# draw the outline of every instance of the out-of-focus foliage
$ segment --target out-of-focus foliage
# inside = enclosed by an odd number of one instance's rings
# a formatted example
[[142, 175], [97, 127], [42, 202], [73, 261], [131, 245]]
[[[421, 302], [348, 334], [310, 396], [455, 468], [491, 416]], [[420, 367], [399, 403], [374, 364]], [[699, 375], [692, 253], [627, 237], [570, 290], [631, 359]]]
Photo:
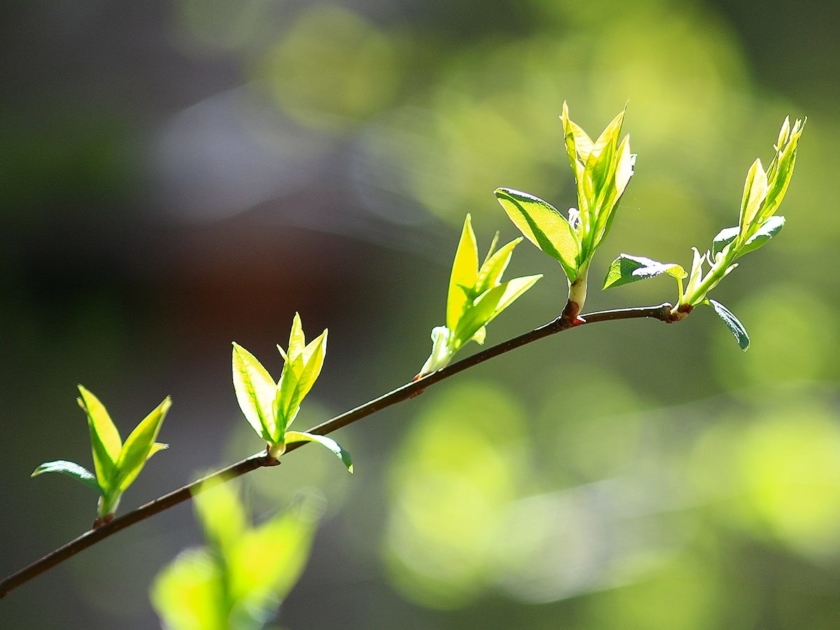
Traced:
[[196, 512], [204, 530], [207, 546], [184, 551], [159, 574], [152, 586], [151, 599], [159, 615], [170, 630], [246, 630], [263, 628], [296, 583], [305, 568], [321, 507], [318, 501], [305, 496], [289, 509], [254, 527], [250, 525], [246, 509], [242, 503], [235, 484], [229, 483], [206, 489], [195, 497]]

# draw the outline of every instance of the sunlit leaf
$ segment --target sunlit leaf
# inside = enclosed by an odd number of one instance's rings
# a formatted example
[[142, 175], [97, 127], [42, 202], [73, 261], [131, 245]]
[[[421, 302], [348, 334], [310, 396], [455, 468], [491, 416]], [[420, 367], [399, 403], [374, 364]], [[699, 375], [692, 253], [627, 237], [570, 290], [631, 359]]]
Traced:
[[276, 393], [276, 384], [268, 372], [253, 355], [238, 344], [234, 343], [232, 356], [233, 376], [233, 382], [237, 400], [242, 411], [248, 421], [254, 429], [263, 439], [270, 440], [275, 428], [275, 419], [273, 415], [274, 400]]
[[579, 238], [567, 219], [548, 203], [534, 196], [515, 190], [500, 188], [495, 191], [496, 196], [506, 213], [527, 239], [551, 257], [559, 261], [570, 281], [575, 281], [579, 267], [580, 245]]
[[791, 130], [789, 118], [785, 118], [776, 146], [776, 154], [767, 171], [769, 186], [765, 203], [761, 215], [761, 219], [765, 220], [774, 215], [782, 201], [784, 197], [793, 174], [798, 146], [799, 139], [803, 131], [806, 120], [797, 119]]
[[322, 333], [307, 346], [303, 356], [303, 370], [299, 373], [296, 403], [300, 404], [305, 397], [313, 387], [321, 372], [324, 363], [327, 345], [327, 341], [328, 331], [325, 329]]
[[713, 257], [724, 250], [726, 246], [736, 239], [740, 231], [739, 227], [732, 227], [730, 228], [726, 228], [720, 231], [713, 239], [712, 254]]
[[685, 278], [687, 274], [681, 266], [673, 263], [665, 264], [643, 257], [631, 256], [626, 254], [622, 254], [611, 263], [603, 284], [603, 289], [615, 287], [655, 277], [663, 274], [667, 274], [679, 279]]
[[596, 248], [606, 237], [611, 227], [620, 200], [634, 172], [635, 156], [630, 153], [629, 136], [625, 136], [620, 145], [615, 160], [615, 164], [610, 167], [609, 178], [599, 190], [594, 206], [597, 210], [597, 214], [594, 219], [591, 235], [591, 247]]
[[467, 300], [466, 291], [475, 285], [478, 271], [478, 252], [476, 239], [471, 222], [471, 216], [467, 213], [453, 264], [449, 285], [447, 304], [446, 325], [454, 329], [466, 305]]
[[465, 313], [459, 322], [455, 335], [461, 346], [473, 337], [480, 329], [488, 324], [514, 301], [538, 281], [542, 276], [538, 275], [513, 279], [495, 287], [482, 294]]
[[73, 462], [59, 460], [45, 463], [37, 467], [30, 477], [35, 477], [45, 473], [60, 473], [71, 477], [81, 482], [94, 490], [100, 494], [104, 494], [93, 473], [83, 467]]
[[106, 409], [99, 399], [83, 386], [78, 386], [81, 397], [79, 401], [80, 405], [87, 414], [90, 434], [95, 473], [100, 487], [104, 493], [109, 492], [112, 486], [116, 470], [116, 464], [122, 448], [122, 442], [118, 432]]
[[750, 340], [745, 328], [741, 322], [737, 318], [734, 314], [721, 304], [713, 300], [708, 300], [708, 302], [723, 321], [735, 337], [741, 349], [746, 351], [750, 344]]
[[582, 181], [585, 171], [585, 165], [592, 151], [593, 143], [591, 139], [585, 131], [570, 119], [567, 103], [564, 102], [561, 115], [561, 120], [564, 130], [564, 142], [570, 164], [577, 180]]
[[753, 224], [755, 219], [759, 212], [767, 194], [767, 177], [761, 163], [760, 159], [756, 159], [749, 170], [745, 184], [741, 207], [741, 211], [739, 223], [739, 238], [743, 241], [748, 237], [749, 231]]
[[122, 493], [134, 481], [148, 459], [156, 452], [163, 449], [166, 445], [155, 443], [164, 419], [171, 405], [171, 399], [167, 396], [132, 432], [124, 443], [117, 465], [118, 470], [114, 482], [114, 488]]
[[[590, 201], [590, 211], [601, 210], [597, 207], [596, 200], [597, 196], [603, 198], [606, 191], [614, 189], [614, 178], [617, 162], [616, 157], [625, 111], [623, 110], [611, 121], [593, 145], [585, 164], [586, 180], [589, 185], [585, 192], [588, 196]], [[593, 217], [593, 226], [597, 217]]]
[[288, 348], [287, 352], [288, 356], [287, 361], [294, 362], [298, 357], [302, 355], [306, 347], [304, 330], [303, 332], [301, 319], [298, 313], [295, 313], [290, 333]]
[[315, 442], [320, 444], [335, 454], [344, 464], [351, 474], [353, 471], [353, 464], [349, 453], [334, 440], [328, 437], [304, 432], [292, 431], [287, 431], [285, 437], [287, 443], [300, 442]]
[[785, 223], [784, 217], [780, 216], [770, 216], [764, 223], [744, 244], [738, 253], [739, 256], [755, 250], [759, 248], [781, 231]]
[[523, 239], [520, 237], [506, 244], [495, 253], [487, 258], [480, 268], [475, 283], [475, 293], [480, 294], [499, 284], [504, 273], [510, 261], [514, 249]]
[[289, 342], [289, 350], [286, 355], [283, 370], [272, 401], [272, 416], [275, 422], [267, 439], [271, 442], [281, 443], [283, 434], [288, 426], [292, 423], [298, 412], [302, 401], [309, 392], [320, 374], [326, 353], [327, 330], [306, 345], [300, 318], [296, 313]]

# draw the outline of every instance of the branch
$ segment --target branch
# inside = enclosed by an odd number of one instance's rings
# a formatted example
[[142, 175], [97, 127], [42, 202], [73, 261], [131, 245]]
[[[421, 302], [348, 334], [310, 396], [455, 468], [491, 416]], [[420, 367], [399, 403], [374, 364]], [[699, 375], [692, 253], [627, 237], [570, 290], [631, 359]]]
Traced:
[[[311, 434], [326, 435], [397, 403], [420, 394], [428, 387], [495, 357], [554, 334], [582, 325], [615, 320], [650, 318], [669, 323], [673, 321], [670, 304], [664, 303], [658, 306], [621, 309], [591, 313], [574, 321], [560, 317], [542, 326], [459, 361], [333, 418], [309, 430]], [[0, 582], [0, 598], [5, 597], [9, 592], [91, 546], [119, 531], [188, 500], [201, 491], [207, 481], [229, 481], [259, 468], [279, 465], [278, 461], [263, 451], [158, 498], [108, 523], [92, 529]], [[296, 442], [288, 445], [286, 452], [292, 452], [307, 442]]]

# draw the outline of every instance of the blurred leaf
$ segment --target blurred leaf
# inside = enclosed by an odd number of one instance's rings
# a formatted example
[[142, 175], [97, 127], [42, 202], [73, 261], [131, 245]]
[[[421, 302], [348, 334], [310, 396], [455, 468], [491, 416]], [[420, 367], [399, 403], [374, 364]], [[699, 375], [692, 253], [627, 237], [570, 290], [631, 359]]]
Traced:
[[681, 266], [673, 263], [665, 264], [647, 258], [622, 254], [611, 263], [603, 284], [604, 289], [620, 286], [641, 280], [652, 278], [665, 273], [679, 279], [685, 278], [687, 274]]
[[37, 467], [30, 477], [35, 477], [45, 473], [61, 473], [69, 476], [79, 481], [93, 489], [100, 494], [104, 494], [93, 473], [83, 467], [73, 462], [58, 460], [56, 461], [44, 463]]
[[708, 300], [708, 302], [723, 321], [735, 337], [738, 342], [740, 348], [745, 351], [749, 348], [750, 340], [746, 330], [743, 325], [734, 314], [721, 304], [713, 300]]
[[156, 577], [150, 593], [154, 607], [168, 628], [175, 630], [257, 630], [263, 627], [270, 614], [298, 581], [308, 558], [319, 513], [306, 501], [256, 527], [250, 526], [234, 484], [210, 482], [217, 486], [203, 491], [196, 496], [196, 510], [211, 546], [207, 548], [189, 550], [181, 554]]
[[228, 549], [234, 546], [248, 528], [248, 520], [244, 509], [235, 489], [237, 484], [227, 483], [220, 481], [213, 481], [203, 483], [198, 493], [194, 495], [195, 511], [197, 516], [202, 525], [206, 538], [214, 545], [220, 549]]
[[151, 586], [150, 598], [157, 613], [163, 620], [168, 630], [231, 630], [228, 621], [227, 600], [225, 596], [222, 571], [213, 555], [208, 549], [189, 549], [182, 553], [158, 574]]

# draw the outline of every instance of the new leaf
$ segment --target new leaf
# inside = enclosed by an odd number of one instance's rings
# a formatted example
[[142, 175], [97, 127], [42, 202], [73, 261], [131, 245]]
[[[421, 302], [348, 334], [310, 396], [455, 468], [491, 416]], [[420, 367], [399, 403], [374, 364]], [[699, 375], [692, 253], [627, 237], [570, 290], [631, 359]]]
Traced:
[[74, 462], [56, 461], [42, 464], [32, 473], [33, 477], [46, 472], [58, 472], [74, 478], [100, 493], [97, 525], [111, 519], [124, 492], [137, 477], [150, 457], [168, 446], [156, 442], [163, 421], [171, 405], [169, 396], [133, 430], [124, 444], [104, 405], [87, 389], [79, 385], [80, 398], [78, 402], [87, 415], [95, 474]]

